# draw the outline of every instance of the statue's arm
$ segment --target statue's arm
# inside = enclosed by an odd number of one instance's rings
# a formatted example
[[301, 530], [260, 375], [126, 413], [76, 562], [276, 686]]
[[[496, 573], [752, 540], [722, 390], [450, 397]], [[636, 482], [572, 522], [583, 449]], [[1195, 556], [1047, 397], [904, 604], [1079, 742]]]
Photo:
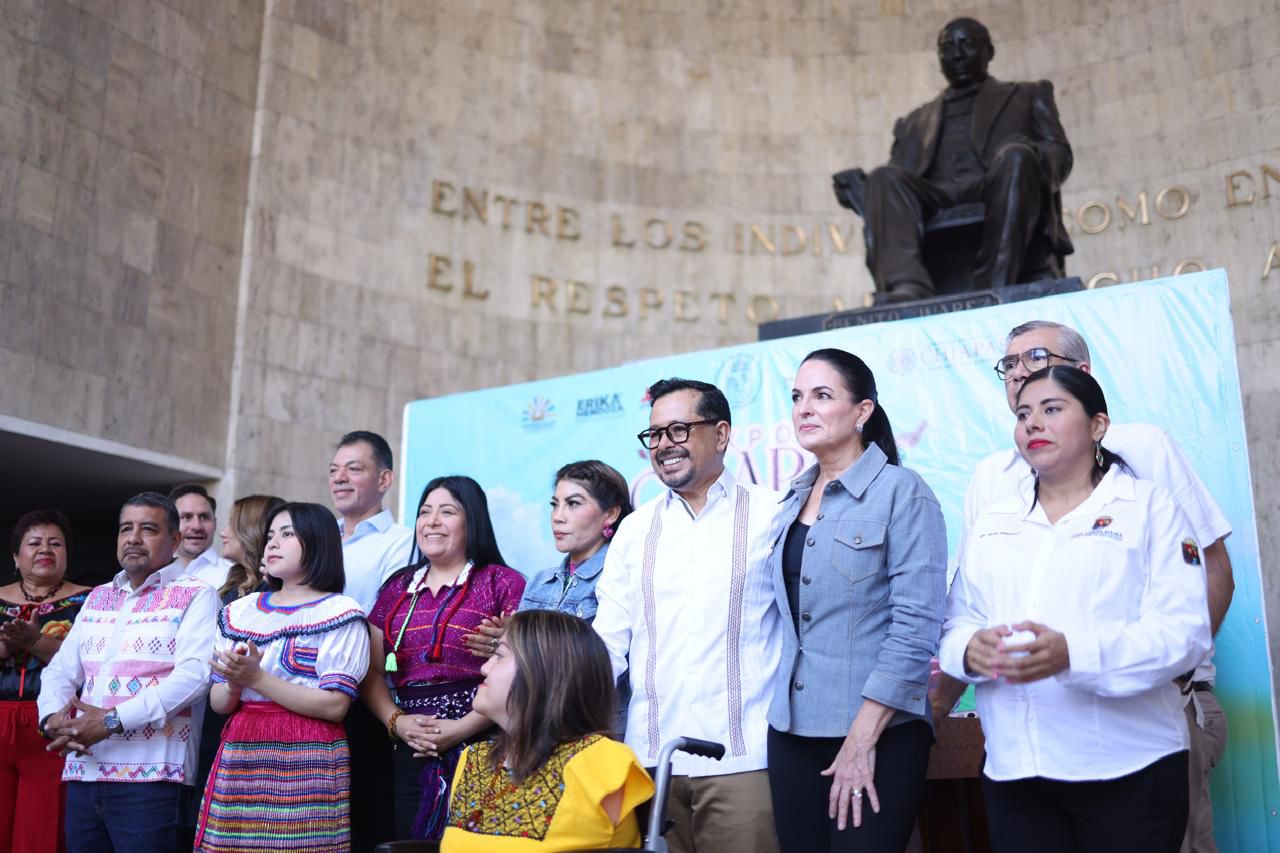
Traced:
[[1033, 84], [1032, 103], [1032, 127], [1035, 137], [1034, 142], [1044, 161], [1049, 164], [1052, 171], [1052, 180], [1055, 187], [1060, 186], [1069, 175], [1073, 164], [1072, 151], [1060, 119], [1054, 96], [1053, 85], [1050, 81], [1043, 80]]

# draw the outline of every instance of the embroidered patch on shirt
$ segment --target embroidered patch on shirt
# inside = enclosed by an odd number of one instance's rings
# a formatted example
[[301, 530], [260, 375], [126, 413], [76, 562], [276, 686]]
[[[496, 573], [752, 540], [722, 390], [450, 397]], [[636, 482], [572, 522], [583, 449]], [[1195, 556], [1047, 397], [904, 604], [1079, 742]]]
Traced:
[[1092, 529], [1097, 530], [1109, 527], [1113, 520], [1110, 516], [1099, 516], [1095, 521]]
[[1199, 566], [1201, 562], [1198, 546], [1194, 539], [1188, 537], [1182, 541], [1181, 548], [1184, 562], [1190, 565]]

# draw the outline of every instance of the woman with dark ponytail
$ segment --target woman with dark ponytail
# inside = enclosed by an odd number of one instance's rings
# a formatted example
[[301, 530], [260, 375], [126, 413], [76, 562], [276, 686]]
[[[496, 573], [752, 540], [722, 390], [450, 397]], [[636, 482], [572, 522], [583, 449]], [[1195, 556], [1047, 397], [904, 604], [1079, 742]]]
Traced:
[[923, 793], [929, 752], [934, 739], [926, 688], [941, 626], [946, 592], [946, 533], [938, 501], [918, 474], [901, 467], [889, 419], [879, 402], [874, 375], [860, 358], [837, 348], [811, 352], [800, 365], [792, 392], [794, 425], [799, 445], [816, 456], [816, 463], [792, 482], [770, 560], [778, 605], [784, 614], [783, 653], [769, 714], [768, 763], [776, 826], [782, 851], [902, 851], [908, 842]]
[[996, 853], [1025, 850], [1031, 843], [1046, 853], [1115, 853], [1132, 850], [1174, 853], [1180, 849], [1188, 816], [1188, 730], [1180, 688], [1173, 680], [1202, 661], [1211, 641], [1205, 577], [1193, 526], [1161, 485], [1135, 478], [1121, 459], [1102, 445], [1110, 424], [1103, 392], [1093, 377], [1077, 367], [1049, 366], [1029, 375], [1016, 395], [1014, 442], [1035, 473], [1034, 492], [1017, 494], [989, 505], [974, 522], [950, 593], [939, 659], [945, 673], [973, 684], [987, 747], [982, 789]]

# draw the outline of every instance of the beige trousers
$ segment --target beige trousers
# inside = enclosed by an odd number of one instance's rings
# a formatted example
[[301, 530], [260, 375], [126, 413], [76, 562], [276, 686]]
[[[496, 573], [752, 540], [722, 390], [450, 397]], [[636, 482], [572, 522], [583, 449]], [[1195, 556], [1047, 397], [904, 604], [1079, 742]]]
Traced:
[[729, 775], [697, 777], [673, 776], [667, 803], [667, 818], [674, 823], [665, 836], [672, 853], [779, 853], [773, 818], [771, 797], [767, 771], [760, 770]]
[[[1224, 753], [1227, 737], [1227, 721], [1218, 699], [1211, 691], [1192, 692], [1185, 709], [1190, 737], [1189, 766], [1189, 808], [1187, 830], [1179, 853], [1218, 853], [1213, 833], [1213, 814], [1209, 782], [1210, 774]], [[1197, 724], [1197, 709], [1203, 724]]]

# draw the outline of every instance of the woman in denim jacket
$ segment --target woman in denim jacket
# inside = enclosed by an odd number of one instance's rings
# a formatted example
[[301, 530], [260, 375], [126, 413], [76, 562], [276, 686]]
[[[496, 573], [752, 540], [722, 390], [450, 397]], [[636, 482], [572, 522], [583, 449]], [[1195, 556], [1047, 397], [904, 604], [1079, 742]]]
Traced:
[[800, 445], [815, 455], [818, 463], [793, 480], [770, 560], [778, 605], [784, 614], [784, 644], [777, 685], [769, 713], [768, 763], [776, 824], [782, 851], [901, 851], [908, 842], [922, 796], [933, 733], [927, 691], [931, 658], [936, 654], [945, 604], [946, 535], [939, 503], [917, 473], [901, 467], [887, 416], [878, 403], [874, 376], [862, 360], [839, 349], [822, 349], [809, 354], [799, 367], [793, 391], [793, 422]]
[[530, 579], [518, 610], [547, 609], [568, 613], [592, 622], [597, 609], [595, 586], [603, 568], [609, 542], [622, 519], [632, 511], [627, 482], [621, 473], [603, 462], [590, 460], [567, 464], [556, 473], [555, 492], [550, 502], [552, 530], [557, 550], [566, 555], [559, 565], [539, 572]]

